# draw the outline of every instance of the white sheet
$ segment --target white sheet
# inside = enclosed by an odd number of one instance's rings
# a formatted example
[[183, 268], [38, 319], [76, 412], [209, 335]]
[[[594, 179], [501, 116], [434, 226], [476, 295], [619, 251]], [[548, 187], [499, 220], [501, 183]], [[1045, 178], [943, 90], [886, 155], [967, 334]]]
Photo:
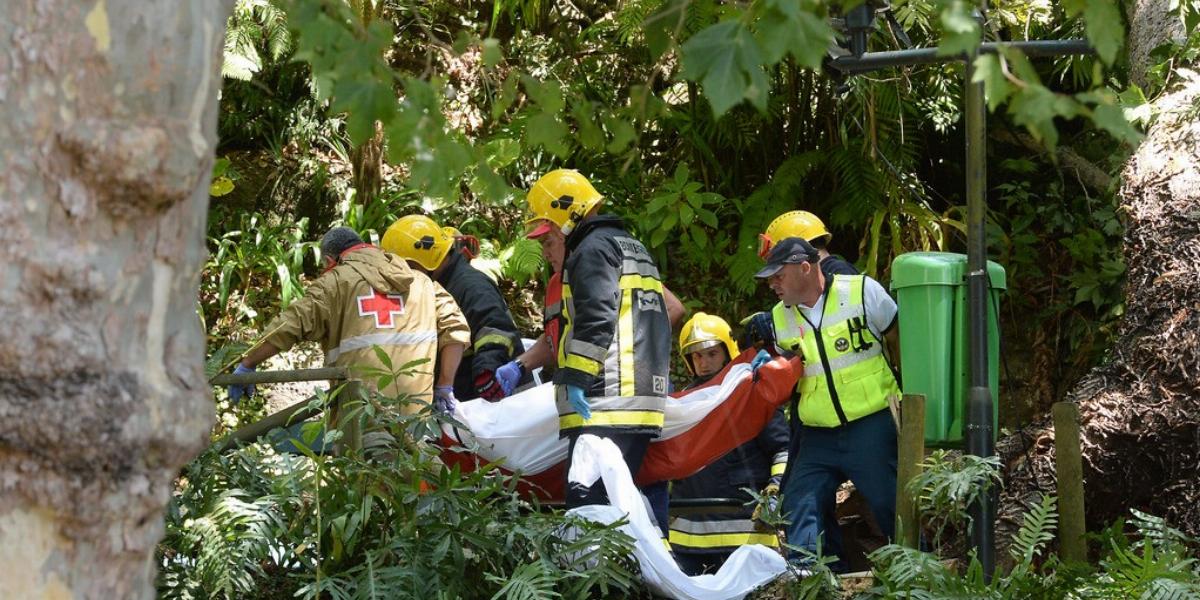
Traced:
[[[553, 384], [547, 383], [513, 395], [498, 402], [479, 400], [459, 402], [455, 418], [467, 425], [469, 431], [444, 426], [444, 432], [465, 442], [472, 441], [480, 446], [476, 454], [489, 461], [503, 460], [505, 468], [531, 474], [540, 473], [566, 459], [568, 443], [558, 438], [558, 415], [554, 400]], [[733, 393], [739, 384], [752, 375], [750, 366], [744, 362], [732, 366], [719, 386], [712, 386], [688, 393], [679, 398], [668, 398], [664, 412], [665, 425], [659, 440], [665, 440], [680, 435], [696, 425]]]
[[681, 600], [739, 600], [758, 587], [769, 582], [786, 571], [786, 562], [776, 551], [761, 545], [747, 545], [738, 548], [717, 573], [689, 577], [682, 572], [661, 542], [661, 532], [652, 522], [646, 507], [646, 501], [636, 487], [618, 448], [609, 440], [590, 435], [582, 435], [577, 442], [568, 480], [590, 485], [602, 478], [612, 504], [587, 506], [572, 509], [569, 513], [603, 523], [613, 523], [628, 514], [628, 523], [620, 529], [635, 540], [634, 552], [646, 584], [658, 594]]

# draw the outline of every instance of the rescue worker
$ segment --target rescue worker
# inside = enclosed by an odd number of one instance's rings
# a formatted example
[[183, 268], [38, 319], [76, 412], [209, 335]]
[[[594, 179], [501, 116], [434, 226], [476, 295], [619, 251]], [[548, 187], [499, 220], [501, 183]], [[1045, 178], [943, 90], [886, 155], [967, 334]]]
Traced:
[[[326, 271], [306, 289], [305, 295], [291, 304], [267, 326], [265, 338], [244, 356], [234, 373], [251, 373], [259, 363], [303, 340], [319, 342], [325, 354], [325, 366], [387, 369], [373, 348], [382, 348], [395, 368], [418, 359], [430, 360], [410, 376], [397, 377], [378, 392], [390, 397], [405, 395], [433, 404], [438, 411], [452, 413], [456, 404], [452, 383], [470, 335], [465, 319], [450, 294], [422, 273], [410, 269], [403, 261], [365, 242], [351, 229], [337, 226], [324, 235], [320, 245]], [[254, 392], [251, 386], [230, 385], [229, 394], [232, 401]], [[419, 402], [400, 407], [408, 415], [420, 409]], [[367, 377], [361, 382], [369, 389], [375, 389], [377, 378]]]
[[[612, 440], [620, 450], [632, 475], [637, 473], [650, 440], [661, 432], [669, 372], [670, 326], [662, 284], [655, 261], [642, 244], [625, 231], [620, 218], [598, 214], [603, 198], [584, 176], [573, 170], [561, 169], [545, 174], [532, 187], [527, 197], [531, 212], [529, 237], [536, 238], [557, 232], [565, 237], [561, 284], [562, 306], [554, 381], [561, 437], [569, 439], [569, 458], [573, 453], [578, 435], [589, 433]], [[590, 487], [567, 484], [566, 507], [604, 503], [608, 498], [601, 481]]]
[[[756, 437], [729, 452], [692, 476], [672, 483], [671, 500], [710, 498], [735, 498], [748, 503], [753, 499], [743, 488], [758, 490], [771, 499], [778, 494], [780, 481], [787, 463], [788, 431], [784, 415], [781, 408]], [[672, 518], [670, 522], [670, 544], [680, 568], [688, 575], [716, 572], [738, 545], [760, 544], [775, 548], [779, 546], [777, 534], [756, 523], [757, 508], [745, 507], [733, 512], [690, 515]], [[683, 327], [679, 337], [679, 352], [689, 373], [694, 377], [688, 389], [703, 385], [720, 372], [738, 353], [727, 322], [717, 316], [701, 312], [695, 314]]]
[[[877, 524], [888, 539], [894, 537], [897, 451], [897, 430], [888, 406], [892, 398], [900, 399], [899, 386], [887, 354], [897, 355], [896, 303], [878, 282], [868, 276], [836, 274], [828, 279], [819, 267], [820, 252], [802, 237], [780, 239], [769, 252], [766, 265], [755, 276], [766, 281], [781, 300], [772, 310], [777, 352], [802, 356], [805, 365], [790, 406], [790, 459], [784, 480], [782, 504], [784, 516], [791, 520], [786, 532], [788, 544], [816, 552], [822, 535], [835, 549], [839, 543], [836, 519], [832, 519], [837, 487], [849, 479], [864, 497]], [[764, 349], [754, 360], [757, 365], [770, 358]], [[797, 552], [789, 558], [803, 563]]]
[[[382, 249], [407, 261], [409, 266], [426, 274], [449, 292], [463, 313], [471, 330], [471, 345], [466, 351], [454, 379], [455, 398], [465, 400], [481, 397], [491, 402], [504, 398], [505, 394], [495, 376], [496, 370], [523, 352], [524, 348], [511, 314], [496, 284], [487, 276], [473, 267], [462, 251], [456, 251], [455, 229], [441, 227], [425, 215], [410, 215], [402, 218], [388, 228], [381, 242]], [[525, 381], [531, 380], [531, 376], [525, 375]]]
[[[804, 238], [818, 251], [820, 258], [819, 265], [826, 278], [832, 278], [834, 274], [855, 275], [859, 273], [856, 267], [841, 257], [828, 253], [827, 246], [832, 237], [822, 220], [812, 213], [804, 210], [793, 210], [781, 214], [770, 223], [763, 234], [759, 234], [759, 256], [765, 259], [776, 241], [792, 237]], [[774, 342], [774, 333], [770, 327], [771, 320], [769, 312], [764, 311], [753, 314], [742, 321], [744, 328], [743, 345], [748, 346], [770, 347]]]
[[[543, 314], [543, 334], [520, 356], [497, 370], [497, 378], [504, 390], [506, 396], [512, 393], [533, 370], [553, 365], [557, 359], [557, 347], [562, 329], [561, 274], [566, 252], [566, 237], [560, 228], [568, 219], [567, 211], [551, 207], [544, 214], [536, 215], [527, 220], [530, 230], [526, 237], [540, 242], [543, 257], [553, 271], [547, 285]], [[664, 286], [663, 291], [670, 323], [673, 329], [681, 320], [685, 313], [685, 309], [677, 297]], [[541, 227], [543, 220], [553, 223], [556, 227]]]

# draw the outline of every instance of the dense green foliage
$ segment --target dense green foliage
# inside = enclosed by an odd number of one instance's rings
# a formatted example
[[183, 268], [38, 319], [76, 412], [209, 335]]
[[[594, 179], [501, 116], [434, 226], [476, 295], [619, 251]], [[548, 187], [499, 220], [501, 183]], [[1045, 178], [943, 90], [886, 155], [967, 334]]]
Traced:
[[[347, 224], [375, 240], [400, 215], [423, 211], [482, 240], [482, 264], [497, 276], [527, 334], [538, 334], [537, 298], [526, 286], [545, 276], [537, 244], [523, 239], [523, 190], [540, 174], [562, 165], [585, 172], [658, 258], [668, 284], [689, 306], [736, 320], [773, 302], [755, 280], [757, 236], [775, 215], [800, 207], [822, 216], [834, 234], [832, 248], [886, 283], [892, 257], [911, 250], [963, 251], [962, 62], [899, 68], [849, 77], [821, 65], [838, 32], [829, 21], [854, 4], [811, 0], [683, 0], [553, 1], [238, 0], [228, 31], [209, 237], [211, 256], [202, 277], [199, 311], [210, 334], [209, 375], [232, 362], [275, 313], [299, 296], [319, 267], [313, 241], [331, 224]], [[210, 450], [191, 464], [179, 482], [161, 551], [160, 592], [169, 597], [576, 597], [601, 587], [641, 594], [620, 534], [580, 524], [584, 538], [572, 546], [558, 537], [566, 523], [517, 499], [510, 480], [493, 471], [464, 475], [443, 468], [424, 445], [398, 443], [385, 455], [287, 456], [255, 444], [224, 455]], [[981, 26], [964, 0], [893, 1], [896, 19], [915, 45], [958, 55], [983, 40], [1088, 38], [1099, 56], [1031, 60], [1015, 52], [979, 56], [974, 65], [989, 97], [989, 248], [1010, 278], [1002, 313], [1006, 355], [1002, 421], [1012, 426], [1060, 398], [1081, 373], [1103, 359], [1123, 306], [1122, 226], [1114, 178], [1149, 114], [1145, 103], [1169, 86], [1173, 61], [1200, 53], [1195, 2], [1176, 3], [1192, 37], [1156, 50], [1159, 62], [1146, 89], [1130, 84], [1123, 56], [1124, 28], [1117, 0], [1003, 0], [992, 2]], [[891, 546], [877, 552], [878, 597], [907, 591], [913, 597], [1197, 597], [1194, 543], [1144, 515], [1098, 541], [1105, 559], [1096, 567], [1061, 566], [1047, 549], [1055, 517], [1049, 498], [1026, 515], [1008, 570], [987, 585], [976, 563], [959, 571], [926, 554]], [[995, 466], [938, 455], [927, 464], [919, 495], [929, 533], [962, 531], [963, 508]], [[431, 417], [400, 418], [376, 398], [365, 406], [403, 441], [430, 427]], [[258, 397], [234, 408], [221, 401], [219, 436], [266, 413]], [[783, 586], [794, 597], [832, 597], [837, 583], [825, 573]], [[902, 37], [881, 21], [870, 37], [871, 50], [899, 49]], [[1081, 163], [1101, 177], [1083, 177]]]
[[[835, 3], [762, 1], [742, 5], [654, 0], [606, 3], [498, 2], [488, 5], [290, 0], [276, 6], [244, 1], [232, 19], [230, 53], [237, 64], [258, 65], [250, 81], [228, 79], [223, 101], [221, 154], [230, 158], [233, 191], [215, 200], [210, 229], [215, 251], [248, 211], [287, 230], [307, 216], [309, 241], [335, 220], [378, 233], [396, 216], [422, 210], [483, 240], [485, 257], [507, 281], [522, 285], [537, 274], [536, 248], [521, 240], [523, 188], [553, 167], [568, 166], [585, 172], [658, 257], [670, 287], [690, 306], [737, 320], [770, 304], [767, 292], [750, 276], [758, 268], [757, 235], [780, 212], [802, 207], [824, 217], [835, 236], [831, 247], [886, 283], [891, 257], [915, 249], [963, 250], [961, 63], [910, 67], [845, 78], [832, 70], [814, 71], [835, 33], [826, 21], [841, 10]], [[1135, 135], [1115, 103], [1133, 109], [1155, 90], [1129, 87], [1119, 52], [1124, 32], [1111, 0], [1056, 3], [1034, 0], [994, 2], [984, 27], [962, 18], [965, 2], [913, 0], [895, 4], [895, 17], [917, 46], [938, 45], [951, 52], [976, 39], [1104, 38], [1101, 56], [1029, 61], [1013, 53], [980, 57], [977, 74], [987, 83], [991, 108], [992, 253], [1010, 271], [1005, 330], [1014, 346], [1033, 347], [1032, 362], [1016, 364], [1008, 417], [1026, 415], [1062, 395], [1064, 386], [1102, 358], [1121, 306], [1120, 234], [1112, 183], [1098, 189], [1056, 165], [1048, 154], [1031, 156], [1029, 144], [1058, 142], [1103, 173], [1115, 173]], [[244, 337], [292, 296], [299, 272], [289, 257], [306, 255], [283, 246], [252, 273], [235, 267], [237, 281], [275, 282], [242, 289], [280, 293], [277, 299], [240, 296], [203, 305], [216, 340]], [[872, 50], [899, 49], [896, 33], [880, 21], [870, 40]], [[360, 186], [355, 173], [380, 171], [379, 192]], [[363, 167], [362, 150], [382, 148], [386, 161]], [[292, 32], [284, 43], [277, 26], [283, 13]]]

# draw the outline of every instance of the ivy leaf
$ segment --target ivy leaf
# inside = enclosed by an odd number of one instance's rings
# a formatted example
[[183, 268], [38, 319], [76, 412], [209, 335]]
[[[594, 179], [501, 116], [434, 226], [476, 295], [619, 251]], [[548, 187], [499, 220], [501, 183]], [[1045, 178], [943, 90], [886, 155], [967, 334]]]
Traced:
[[577, 138], [583, 147], [593, 152], [601, 152], [604, 148], [606, 141], [604, 132], [596, 121], [593, 104], [585, 100], [572, 101], [572, 115], [577, 126]]
[[758, 22], [758, 38], [766, 64], [776, 64], [789, 52], [800, 65], [816, 70], [820, 68], [827, 48], [833, 40], [834, 31], [824, 19], [794, 0], [766, 0], [766, 9]]
[[1000, 57], [994, 54], [979, 54], [974, 61], [974, 72], [972, 78], [973, 83], [983, 83], [989, 110], [993, 112], [1011, 95], [1013, 87], [1003, 73]]
[[1092, 92], [1081, 93], [1076, 96], [1080, 101], [1096, 103], [1091, 112], [1091, 117], [1095, 125], [1106, 131], [1116, 139], [1131, 144], [1136, 144], [1141, 141], [1142, 135], [1130, 122], [1126, 117], [1125, 111], [1118, 103], [1118, 96], [1109, 90], [1103, 89]]
[[689, 176], [689, 170], [687, 166], [684, 162], [680, 162], [677, 166], [673, 176], [673, 180], [677, 187], [682, 187], [687, 183]]
[[642, 23], [643, 33], [648, 50], [653, 58], [657, 60], [670, 48], [673, 41], [672, 34], [681, 17], [685, 18], [689, 4], [689, 0], [669, 0], [658, 10], [646, 17]]
[[494, 98], [491, 109], [491, 116], [493, 120], [499, 119], [516, 100], [518, 79], [515, 75], [510, 74], [501, 85], [499, 94]]
[[756, 41], [747, 28], [738, 20], [728, 20], [708, 27], [691, 38], [683, 46], [683, 67], [682, 76], [687, 79], [701, 82], [705, 94], [715, 115], [719, 117], [744, 99], [749, 101], [761, 110], [765, 110], [768, 92], [766, 75], [762, 67], [763, 62]]
[[375, 121], [390, 122], [395, 113], [396, 107], [395, 93], [391, 87], [376, 79], [357, 78], [350, 80], [340, 80], [334, 85], [333, 94], [337, 100], [334, 104], [335, 108], [345, 109], [348, 114], [346, 129], [352, 143], [356, 145], [361, 144], [375, 134]]
[[564, 141], [569, 132], [567, 126], [553, 114], [544, 113], [531, 117], [528, 121], [526, 127], [527, 143], [528, 147], [543, 147], [557, 156], [564, 156], [570, 151]]
[[565, 105], [560, 86], [554, 82], [542, 82], [526, 75], [522, 80], [526, 90], [532, 100], [545, 113], [557, 113], [563, 109]]
[[981, 42], [982, 32], [978, 21], [974, 18], [972, 6], [963, 0], [948, 0], [941, 3], [941, 16], [940, 21], [943, 37], [938, 49], [938, 55], [942, 56], [966, 54], [976, 50]]
[[1072, 97], [1055, 93], [1040, 84], [1030, 84], [1014, 96], [1009, 105], [1009, 113], [1013, 116], [1014, 122], [1025, 127], [1034, 138], [1046, 145], [1052, 151], [1057, 145], [1058, 133], [1054, 123], [1056, 116], [1069, 119], [1079, 115], [1085, 108]]
[[620, 154], [625, 151], [636, 137], [636, 131], [632, 125], [628, 121], [616, 116], [606, 116], [604, 120], [606, 127], [611, 132], [612, 138], [607, 147], [607, 151], [613, 154]]
[[500, 45], [499, 39], [489, 37], [483, 40], [481, 47], [481, 59], [484, 67], [490, 68], [502, 62], [504, 58]]
[[487, 164], [494, 169], [501, 169], [509, 165], [520, 157], [521, 145], [519, 141], [507, 138], [498, 138], [490, 141], [484, 145], [483, 149]]
[[1115, 0], [1063, 0], [1063, 5], [1068, 17], [1083, 16], [1087, 38], [1105, 64], [1111, 65], [1124, 44], [1125, 36], [1124, 23], [1120, 9]]

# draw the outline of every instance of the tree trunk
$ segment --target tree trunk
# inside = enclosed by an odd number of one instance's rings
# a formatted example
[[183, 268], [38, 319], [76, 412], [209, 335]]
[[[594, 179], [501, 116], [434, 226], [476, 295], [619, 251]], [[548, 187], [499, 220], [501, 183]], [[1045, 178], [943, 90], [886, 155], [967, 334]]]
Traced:
[[198, 274], [205, 256], [204, 236], [215, 136], [223, 34], [230, 0], [0, 0], [0, 277], [0, 563], [0, 598], [150, 598], [154, 592], [154, 548], [163, 531], [162, 513], [178, 469], [204, 445], [214, 413], [203, 374], [204, 338], [196, 312]]
[[[1094, 369], [1080, 381], [1069, 397], [1079, 403], [1089, 527], [1096, 528], [1136, 508], [1163, 516], [1192, 535], [1200, 534], [1200, 121], [1194, 117], [1200, 98], [1200, 77], [1176, 68], [1172, 86], [1152, 103], [1157, 115], [1142, 144], [1124, 167], [1120, 195], [1126, 226], [1124, 253], [1128, 274], [1125, 292], [1126, 312], [1108, 363]], [[1003, 455], [1010, 469], [1009, 507], [1037, 487], [1053, 488], [1053, 431], [1047, 423], [1003, 441]], [[1181, 34], [1178, 18], [1167, 13], [1168, 0], [1138, 0], [1130, 15], [1130, 58], [1134, 81], [1144, 81], [1149, 49]]]

